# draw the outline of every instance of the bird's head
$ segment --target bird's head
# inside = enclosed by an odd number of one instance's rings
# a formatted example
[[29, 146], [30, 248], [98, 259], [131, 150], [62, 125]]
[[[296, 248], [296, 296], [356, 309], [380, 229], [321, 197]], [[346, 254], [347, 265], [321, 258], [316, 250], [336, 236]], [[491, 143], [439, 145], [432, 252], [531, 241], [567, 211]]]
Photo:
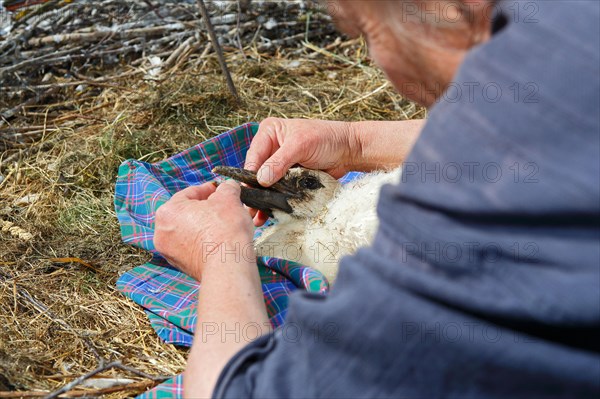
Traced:
[[218, 166], [213, 169], [213, 173], [232, 178], [247, 185], [242, 187], [241, 194], [241, 201], [248, 206], [263, 211], [272, 217], [279, 218], [288, 214], [293, 218], [304, 219], [316, 216], [323, 210], [334, 196], [341, 185], [338, 181], [325, 172], [316, 170], [312, 170], [300, 167], [291, 168], [283, 178], [268, 188], [260, 186], [255, 173], [244, 169], [224, 166]]

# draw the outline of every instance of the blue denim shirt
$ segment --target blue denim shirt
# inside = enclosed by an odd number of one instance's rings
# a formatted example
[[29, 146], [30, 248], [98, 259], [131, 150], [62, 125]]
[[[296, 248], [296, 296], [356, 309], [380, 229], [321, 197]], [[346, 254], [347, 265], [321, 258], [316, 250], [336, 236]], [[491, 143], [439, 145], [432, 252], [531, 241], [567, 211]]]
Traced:
[[471, 50], [450, 87], [433, 109], [418, 142], [406, 162], [401, 183], [383, 188], [378, 209], [380, 228], [372, 246], [342, 260], [338, 280], [327, 298], [300, 292], [291, 298], [287, 322], [281, 329], [250, 344], [232, 359], [222, 374], [214, 393], [214, 398], [267, 397], [361, 397], [427, 398], [432, 397], [488, 398], [515, 397], [597, 397], [600, 393], [600, 110], [599, 5], [598, 1], [500, 1], [496, 15], [496, 31], [490, 41]]

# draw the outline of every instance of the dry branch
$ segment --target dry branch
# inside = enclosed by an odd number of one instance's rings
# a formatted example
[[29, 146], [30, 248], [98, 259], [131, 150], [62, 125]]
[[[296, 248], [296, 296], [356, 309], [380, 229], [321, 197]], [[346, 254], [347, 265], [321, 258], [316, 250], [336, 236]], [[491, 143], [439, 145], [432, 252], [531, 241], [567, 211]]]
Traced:
[[152, 381], [156, 383], [164, 381], [171, 377], [165, 376], [161, 376], [157, 377], [149, 375], [133, 368], [124, 365], [120, 362], [113, 362], [103, 365], [88, 373], [74, 380], [70, 383], [44, 397], [44, 399], [51, 399], [58, 398], [62, 394], [68, 392], [83, 382], [100, 373], [113, 368], [120, 369]]
[[224, 58], [223, 52], [216, 35], [209, 15], [203, 0], [197, 0], [198, 7], [202, 16], [215, 52], [217, 56], [219, 63], [226, 80], [229, 90], [235, 99], [239, 104], [240, 99], [226, 62]]
[[[313, 12], [308, 19], [298, 18], [306, 11], [298, 5], [299, 1], [252, 3], [246, 0], [215, 6], [208, 9], [202, 1], [186, 2], [175, 0], [108, 0], [101, 2], [86, 0], [71, 2], [52, 0], [26, 13], [21, 13], [6, 36], [0, 39], [0, 128], [17, 115], [23, 116], [25, 107], [47, 105], [51, 98], [72, 96], [81, 79], [72, 79], [83, 70], [100, 68], [107, 85], [96, 82], [87, 84], [99, 88], [132, 90], [123, 85], [114, 87], [111, 78], [122, 64], [143, 68], [153, 58], [160, 58], [159, 76], [153, 78], [159, 81], [181, 69], [189, 59], [195, 55], [200, 58], [209, 56], [204, 47], [204, 31], [199, 36], [197, 28], [204, 23], [229, 89], [235, 99], [239, 99], [238, 90], [235, 86], [223, 54], [223, 48], [235, 48], [243, 55], [245, 46], [251, 46], [257, 39], [260, 51], [274, 53], [289, 47], [301, 48], [298, 38], [313, 39], [332, 33], [333, 29], [321, 12]], [[298, 17], [290, 17], [295, 12]]]
[[[71, 390], [65, 393], [59, 394], [58, 398], [96, 397], [117, 392], [130, 391], [141, 392], [153, 387], [160, 382], [153, 380], [148, 380], [119, 385], [113, 387], [96, 389], [76, 390]], [[47, 397], [51, 392], [37, 391], [10, 391], [8, 392], [0, 392], [0, 398], [30, 398]]]
[[129, 39], [142, 36], [149, 37], [164, 34], [168, 32], [183, 30], [190, 27], [182, 23], [172, 24], [147, 28], [132, 29], [122, 31], [117, 27], [108, 31], [101, 31], [86, 33], [59, 34], [38, 38], [29, 39], [28, 44], [31, 46], [39, 46], [49, 44], [75, 43], [95, 42], [109, 38], [114, 39]]

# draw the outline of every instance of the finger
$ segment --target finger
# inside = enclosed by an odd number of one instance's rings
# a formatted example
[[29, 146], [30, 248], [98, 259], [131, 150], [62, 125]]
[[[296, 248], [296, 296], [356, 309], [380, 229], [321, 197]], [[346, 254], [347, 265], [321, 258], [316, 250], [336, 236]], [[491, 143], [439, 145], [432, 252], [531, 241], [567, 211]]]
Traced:
[[256, 172], [268, 157], [280, 147], [273, 129], [272, 125], [263, 123], [260, 124], [257, 133], [253, 139], [247, 152], [244, 167], [249, 170]]
[[258, 211], [256, 215], [253, 219], [253, 222], [256, 227], [259, 227], [265, 224], [268, 219], [268, 217], [264, 212], [260, 211]]
[[240, 198], [241, 193], [241, 189], [240, 184], [232, 180], [227, 180], [218, 186], [215, 192], [209, 199], [217, 201], [225, 202], [231, 205], [237, 205], [241, 207], [242, 205]]
[[258, 212], [258, 210], [244, 205], [244, 208], [247, 209], [248, 212], [252, 218], [254, 218]]
[[267, 187], [281, 179], [289, 169], [293, 165], [296, 163], [290, 146], [283, 145], [280, 149], [275, 152], [260, 168], [257, 173], [257, 179], [260, 185]]
[[176, 193], [171, 199], [175, 201], [180, 200], [205, 200], [216, 191], [216, 186], [212, 183], [205, 183], [198, 186], [191, 186], [187, 188]]

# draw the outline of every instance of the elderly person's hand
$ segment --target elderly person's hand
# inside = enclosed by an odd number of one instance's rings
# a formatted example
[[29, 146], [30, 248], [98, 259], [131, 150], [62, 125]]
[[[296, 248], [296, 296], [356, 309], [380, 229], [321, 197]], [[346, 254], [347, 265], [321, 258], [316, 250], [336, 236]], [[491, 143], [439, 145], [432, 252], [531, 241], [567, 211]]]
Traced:
[[206, 267], [217, 266], [224, 262], [235, 263], [235, 255], [254, 260], [254, 250], [252, 245], [253, 231], [252, 222], [240, 201], [240, 186], [232, 181], [227, 181], [217, 187], [211, 183], [189, 187], [177, 193], [156, 211], [154, 243], [155, 247], [171, 264], [199, 281]]
[[267, 118], [260, 124], [259, 129], [249, 148], [246, 158], [245, 168], [254, 171], [258, 171], [258, 179], [261, 184], [268, 186], [281, 179], [289, 168], [296, 164], [307, 168], [324, 170], [334, 177], [339, 178], [347, 172], [358, 150], [355, 137], [351, 132], [351, 124], [346, 122], [315, 120]]
[[[269, 186], [283, 177], [289, 168], [296, 164], [307, 168], [324, 170], [337, 179], [350, 171], [368, 171], [395, 168], [403, 162], [419, 135], [424, 120], [392, 121], [345, 122], [317, 120], [266, 118], [260, 125], [259, 129], [249, 148], [246, 158], [245, 168], [258, 172], [258, 181], [265, 186]], [[251, 210], [255, 225], [260, 226], [266, 221], [267, 215]]]
[[[250, 341], [244, 334], [236, 334], [234, 329], [249, 325], [256, 326], [258, 335], [268, 333], [271, 328], [266, 310], [252, 241], [253, 235], [252, 221], [240, 201], [240, 186], [232, 181], [227, 181], [216, 187], [211, 183], [190, 187], [177, 193], [156, 211], [154, 244], [156, 248], [170, 263], [189, 275], [202, 282], [202, 286], [198, 293], [198, 319], [194, 343], [188, 359], [184, 383], [184, 398], [209, 398], [220, 373], [229, 359], [246, 344]], [[211, 328], [210, 333], [203, 333], [205, 328]]]

